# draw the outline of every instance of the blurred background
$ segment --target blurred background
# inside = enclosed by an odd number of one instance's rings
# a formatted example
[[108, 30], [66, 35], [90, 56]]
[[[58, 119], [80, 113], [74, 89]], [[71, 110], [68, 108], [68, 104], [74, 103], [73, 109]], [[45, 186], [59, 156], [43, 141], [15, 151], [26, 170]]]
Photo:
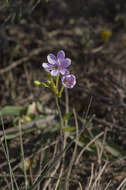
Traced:
[[[97, 131], [97, 132], [109, 128], [108, 139], [115, 143], [120, 147], [122, 151], [125, 150], [126, 142], [126, 69], [126, 1], [124, 0], [69, 0], [10, 0], [1, 0], [0, 5], [0, 107], [1, 109], [8, 105], [25, 106], [36, 104], [36, 102], [51, 110], [55, 109], [55, 104], [52, 93], [47, 89], [41, 88], [34, 85], [34, 81], [38, 80], [43, 82], [47, 80], [47, 75], [42, 67], [42, 63], [47, 61], [47, 56], [50, 52], [56, 54], [58, 50], [64, 50], [67, 57], [71, 58], [72, 62], [70, 69], [73, 74], [77, 77], [77, 83], [75, 87], [69, 90], [70, 108], [74, 107], [79, 115], [83, 115], [86, 114], [91, 98], [92, 98], [89, 115], [95, 115], [93, 122], [93, 124]], [[61, 102], [61, 106], [64, 106], [64, 96]]]
[[[34, 80], [38, 80], [43, 81], [47, 79], [41, 64], [47, 61], [47, 55], [51, 52], [55, 54], [58, 50], [62, 49], [66, 52], [66, 56], [72, 59], [71, 71], [77, 76], [76, 92], [80, 91], [82, 95], [78, 97], [78, 102], [84, 102], [85, 90], [99, 91], [104, 96], [109, 96], [114, 101], [122, 97], [116, 97], [117, 92], [113, 92], [112, 82], [109, 78], [123, 85], [125, 81], [126, 38], [126, 4], [125, 0], [106, 1], [92, 0], [84, 1], [68, 0], [64, 1], [52, 0], [49, 1], [45, 0], [32, 0], [28, 1], [18, 0], [11, 0], [6, 3], [6, 1], [2, 0], [0, 4], [0, 84], [0, 105], [25, 104], [37, 100], [46, 102], [49, 97], [44, 89], [37, 88], [33, 83]], [[103, 92], [103, 87], [105, 92]]]

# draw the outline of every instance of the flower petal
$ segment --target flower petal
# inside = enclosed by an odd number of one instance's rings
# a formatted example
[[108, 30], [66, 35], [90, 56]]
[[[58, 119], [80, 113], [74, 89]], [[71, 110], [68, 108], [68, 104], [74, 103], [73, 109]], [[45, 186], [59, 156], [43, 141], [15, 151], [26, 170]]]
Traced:
[[47, 63], [43, 63], [42, 66], [45, 70], [50, 71], [51, 69], [49, 64]]
[[76, 83], [76, 77], [72, 74], [71, 73], [70, 82], [71, 88], [73, 88]]
[[48, 62], [51, 64], [55, 64], [56, 62], [56, 58], [54, 54], [50, 53], [47, 57]]
[[60, 72], [62, 75], [68, 75], [69, 73], [70, 72], [66, 69], [61, 69]]
[[76, 83], [76, 79], [74, 75], [70, 74], [72, 75], [67, 75], [63, 76], [61, 80], [62, 80], [62, 84], [67, 88], [73, 88]]
[[60, 68], [63, 69], [64, 69], [70, 65], [71, 64], [71, 60], [68, 58], [64, 59], [59, 59]]
[[67, 66], [66, 67], [70, 66], [71, 64], [71, 59], [67, 58], [65, 60]]
[[59, 71], [55, 69], [56, 70], [52, 70], [51, 73], [52, 76], [57, 76], [59, 72]]
[[66, 69], [65, 75], [69, 75], [70, 72]]
[[60, 50], [57, 54], [57, 59], [64, 59], [65, 57], [65, 52], [62, 50]]

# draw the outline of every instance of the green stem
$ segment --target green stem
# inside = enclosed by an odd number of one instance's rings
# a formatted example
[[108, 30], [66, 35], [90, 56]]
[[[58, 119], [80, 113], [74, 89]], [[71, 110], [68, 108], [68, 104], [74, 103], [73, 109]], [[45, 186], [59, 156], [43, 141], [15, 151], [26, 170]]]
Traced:
[[52, 85], [53, 88], [53, 84], [55, 87], [55, 84], [53, 80], [53, 78], [51, 74], [49, 74], [49, 79]]
[[27, 174], [26, 169], [25, 161], [24, 154], [24, 149], [23, 144], [22, 133], [21, 124], [19, 120], [19, 127], [20, 141], [21, 154], [23, 166], [24, 177], [25, 181], [25, 185], [24, 189], [27, 190], [28, 184]]
[[61, 97], [62, 93], [64, 89], [64, 88], [63, 84], [62, 86], [59, 93], [59, 97]]
[[[53, 82], [53, 78], [50, 74], [49, 77], [49, 79], [51, 83], [51, 88], [53, 91], [56, 97], [58, 94], [58, 90], [56, 86], [54, 80]], [[56, 82], [57, 82], [57, 81], [56, 80]]]
[[63, 143], [63, 128], [64, 126], [62, 114], [59, 104], [59, 101], [57, 96], [55, 96], [56, 104], [58, 111], [60, 119], [60, 134], [62, 145]]
[[1, 117], [2, 124], [3, 134], [4, 134], [5, 146], [4, 146], [2, 141], [2, 146], [4, 150], [5, 155], [8, 162], [10, 176], [11, 184], [10, 182], [11, 186], [11, 189], [14, 190], [13, 176], [13, 173], [10, 162], [9, 149], [8, 148], [6, 136], [4, 126], [3, 120]]
[[58, 74], [56, 78], [56, 87], [58, 90], [58, 86], [60, 74]]

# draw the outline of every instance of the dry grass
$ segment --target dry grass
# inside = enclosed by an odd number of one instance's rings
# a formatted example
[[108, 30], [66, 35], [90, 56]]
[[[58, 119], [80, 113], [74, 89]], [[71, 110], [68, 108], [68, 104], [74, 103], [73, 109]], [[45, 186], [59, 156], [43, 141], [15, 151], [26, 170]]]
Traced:
[[[0, 185], [3, 190], [7, 189], [10, 190], [10, 186], [12, 179], [16, 190], [15, 180], [18, 183], [19, 190], [24, 189], [24, 175], [22, 167], [21, 153], [20, 149], [21, 143], [18, 122], [21, 118], [22, 142], [24, 150], [24, 163], [28, 166], [27, 170], [28, 186], [31, 187], [40, 175], [44, 175], [44, 171], [48, 171], [42, 180], [36, 187], [37, 190], [41, 189], [100, 190], [125, 190], [126, 178], [126, 166], [125, 168], [126, 154], [125, 149], [126, 143], [125, 139], [126, 133], [125, 125], [126, 121], [126, 90], [125, 86], [126, 80], [126, 67], [125, 63], [126, 57], [126, 41], [125, 30], [126, 26], [125, 21], [126, 14], [125, 7], [125, 1], [121, 0], [109, 1], [89, 0], [88, 3], [76, 0], [59, 2], [55, 0], [47, 2], [30, 0], [30, 2], [14, 0], [9, 8], [4, 2], [0, 4], [1, 16], [0, 47], [1, 45], [0, 60], [0, 90], [1, 108], [7, 105], [21, 105], [26, 107], [35, 104], [32, 115], [25, 113], [14, 116], [3, 116], [4, 128], [7, 144], [5, 148], [5, 136], [2, 129], [3, 124], [1, 124], [0, 134], [1, 140], [3, 146], [0, 146]], [[77, 86], [69, 92], [69, 100], [67, 91], [60, 102], [60, 107], [63, 114], [71, 112], [71, 116], [63, 122], [68, 128], [64, 133], [64, 137], [63, 148], [67, 147], [63, 153], [61, 149], [58, 126], [59, 126], [59, 121], [53, 95], [47, 90], [36, 87], [33, 83], [34, 80], [46, 81], [47, 77], [41, 67], [41, 63], [45, 62], [48, 52], [56, 52], [60, 49], [64, 49], [68, 57], [71, 57], [72, 63], [71, 71], [77, 76]], [[7, 154], [4, 155], [8, 145], [9, 156], [9, 169]], [[27, 122], [24, 116], [28, 116], [31, 120]], [[11, 179], [9, 173], [11, 170], [14, 175]], [[38, 102], [43, 107], [37, 107]], [[54, 164], [51, 169], [52, 163]], [[71, 146], [68, 146], [73, 142]]]

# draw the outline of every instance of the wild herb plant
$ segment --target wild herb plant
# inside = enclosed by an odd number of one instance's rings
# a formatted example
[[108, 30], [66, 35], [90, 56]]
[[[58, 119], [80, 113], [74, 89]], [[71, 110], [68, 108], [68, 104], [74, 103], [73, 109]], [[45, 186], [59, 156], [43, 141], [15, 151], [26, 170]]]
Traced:
[[[47, 72], [49, 76], [49, 80], [45, 83], [37, 81], [35, 81], [35, 84], [41, 86], [49, 88], [54, 92], [54, 94], [57, 98], [61, 97], [64, 87], [67, 88], [73, 88], [75, 86], [76, 82], [76, 78], [72, 73], [71, 75], [68, 69], [66, 69], [70, 66], [71, 62], [71, 59], [69, 58], [65, 58], [65, 52], [63, 50], [59, 50], [61, 51], [58, 51], [57, 56], [51, 53], [47, 56], [48, 63], [43, 63], [42, 66]], [[58, 88], [59, 80], [60, 76], [61, 78], [62, 85], [61, 89]], [[55, 83], [54, 81], [55, 78]]]
[[[49, 78], [49, 80], [45, 83], [37, 81], [35, 81], [35, 84], [43, 87], [50, 88], [53, 92], [54, 94], [57, 107], [60, 118], [60, 130], [61, 140], [63, 143], [63, 119], [61, 110], [59, 104], [59, 100], [57, 99], [61, 98], [64, 88], [70, 88], [70, 89], [74, 87], [76, 83], [76, 78], [72, 73], [71, 75], [68, 69], [68, 68], [71, 64], [71, 59], [65, 57], [65, 53], [63, 50], [59, 50], [61, 51], [58, 51], [57, 56], [51, 53], [47, 56], [48, 63], [42, 63], [42, 66], [48, 74]], [[62, 85], [60, 89], [59, 87], [59, 79], [61, 79], [61, 80]]]
[[[40, 167], [40, 172], [32, 184], [29, 183], [25, 164], [26, 162], [23, 145], [22, 134], [23, 136], [21, 123], [19, 123], [19, 134], [17, 134], [20, 138], [21, 151], [22, 163], [24, 174], [24, 178], [25, 182], [24, 187], [25, 190], [29, 190], [40, 189], [41, 184], [46, 188], [51, 182], [51, 180], [55, 175], [58, 170], [58, 177], [55, 183], [55, 190], [59, 189], [62, 183], [61, 179], [65, 172], [64, 170], [66, 163], [65, 164], [66, 153], [70, 148], [74, 141], [75, 144], [74, 149], [71, 157], [69, 161], [69, 166], [67, 166], [67, 172], [65, 177], [65, 181], [62, 188], [69, 189], [69, 183], [70, 177], [72, 173], [72, 169], [73, 165], [78, 166], [80, 159], [86, 150], [96, 155], [98, 153], [99, 170], [95, 176], [95, 172], [94, 165], [92, 165], [92, 171], [89, 183], [87, 185], [86, 190], [95, 190], [99, 188], [97, 184], [100, 183], [100, 177], [104, 172], [107, 166], [108, 162], [105, 162], [103, 168], [101, 163], [103, 158], [104, 161], [112, 159], [110, 154], [106, 160], [107, 154], [104, 154], [104, 149], [110, 153], [114, 157], [118, 157], [122, 154], [117, 147], [115, 148], [110, 145], [105, 140], [107, 132], [102, 132], [97, 134], [92, 131], [93, 126], [92, 123], [92, 118], [87, 122], [87, 118], [85, 115], [85, 119], [80, 118], [82, 125], [82, 129], [80, 132], [79, 130], [76, 112], [73, 110], [75, 121], [75, 125], [74, 130], [76, 130], [76, 137], [69, 135], [71, 141], [67, 144], [68, 132], [74, 128], [66, 129], [67, 125], [61, 110], [59, 103], [59, 99], [62, 97], [64, 88], [69, 89], [74, 87], [76, 83], [76, 77], [69, 72], [68, 68], [71, 64], [71, 59], [65, 57], [65, 51], [61, 50], [57, 52], [57, 56], [51, 53], [47, 57], [48, 63], [42, 63], [42, 66], [48, 74], [48, 78], [47, 82], [43, 82], [37, 81], [33, 82], [37, 85], [41, 87], [45, 87], [51, 89], [55, 98], [56, 103], [60, 119], [60, 135], [57, 142], [59, 143], [59, 148], [51, 162], [47, 162], [44, 168]], [[3, 140], [5, 139], [5, 148], [3, 143], [2, 143], [6, 158], [8, 162], [10, 175], [11, 189], [15, 189], [19, 190], [18, 183], [17, 183], [11, 167], [9, 155], [9, 151], [7, 145], [7, 140], [11, 139], [6, 135], [3, 124], [3, 129], [4, 133]], [[17, 116], [18, 114], [19, 116], [21, 111], [24, 111], [24, 108], [20, 107], [16, 107], [7, 107], [0, 111], [1, 116], [7, 113]], [[118, 190], [122, 187], [125, 182], [125, 178], [118, 188]], [[77, 152], [77, 146], [80, 146], [82, 148], [80, 152]], [[49, 173], [50, 175], [49, 177], [46, 182], [45, 178]], [[87, 127], [87, 134], [86, 130], [83, 137], [83, 132]], [[104, 136], [103, 140], [98, 138]], [[89, 141], [87, 137], [91, 137]], [[11, 138], [15, 138], [12, 135]]]

